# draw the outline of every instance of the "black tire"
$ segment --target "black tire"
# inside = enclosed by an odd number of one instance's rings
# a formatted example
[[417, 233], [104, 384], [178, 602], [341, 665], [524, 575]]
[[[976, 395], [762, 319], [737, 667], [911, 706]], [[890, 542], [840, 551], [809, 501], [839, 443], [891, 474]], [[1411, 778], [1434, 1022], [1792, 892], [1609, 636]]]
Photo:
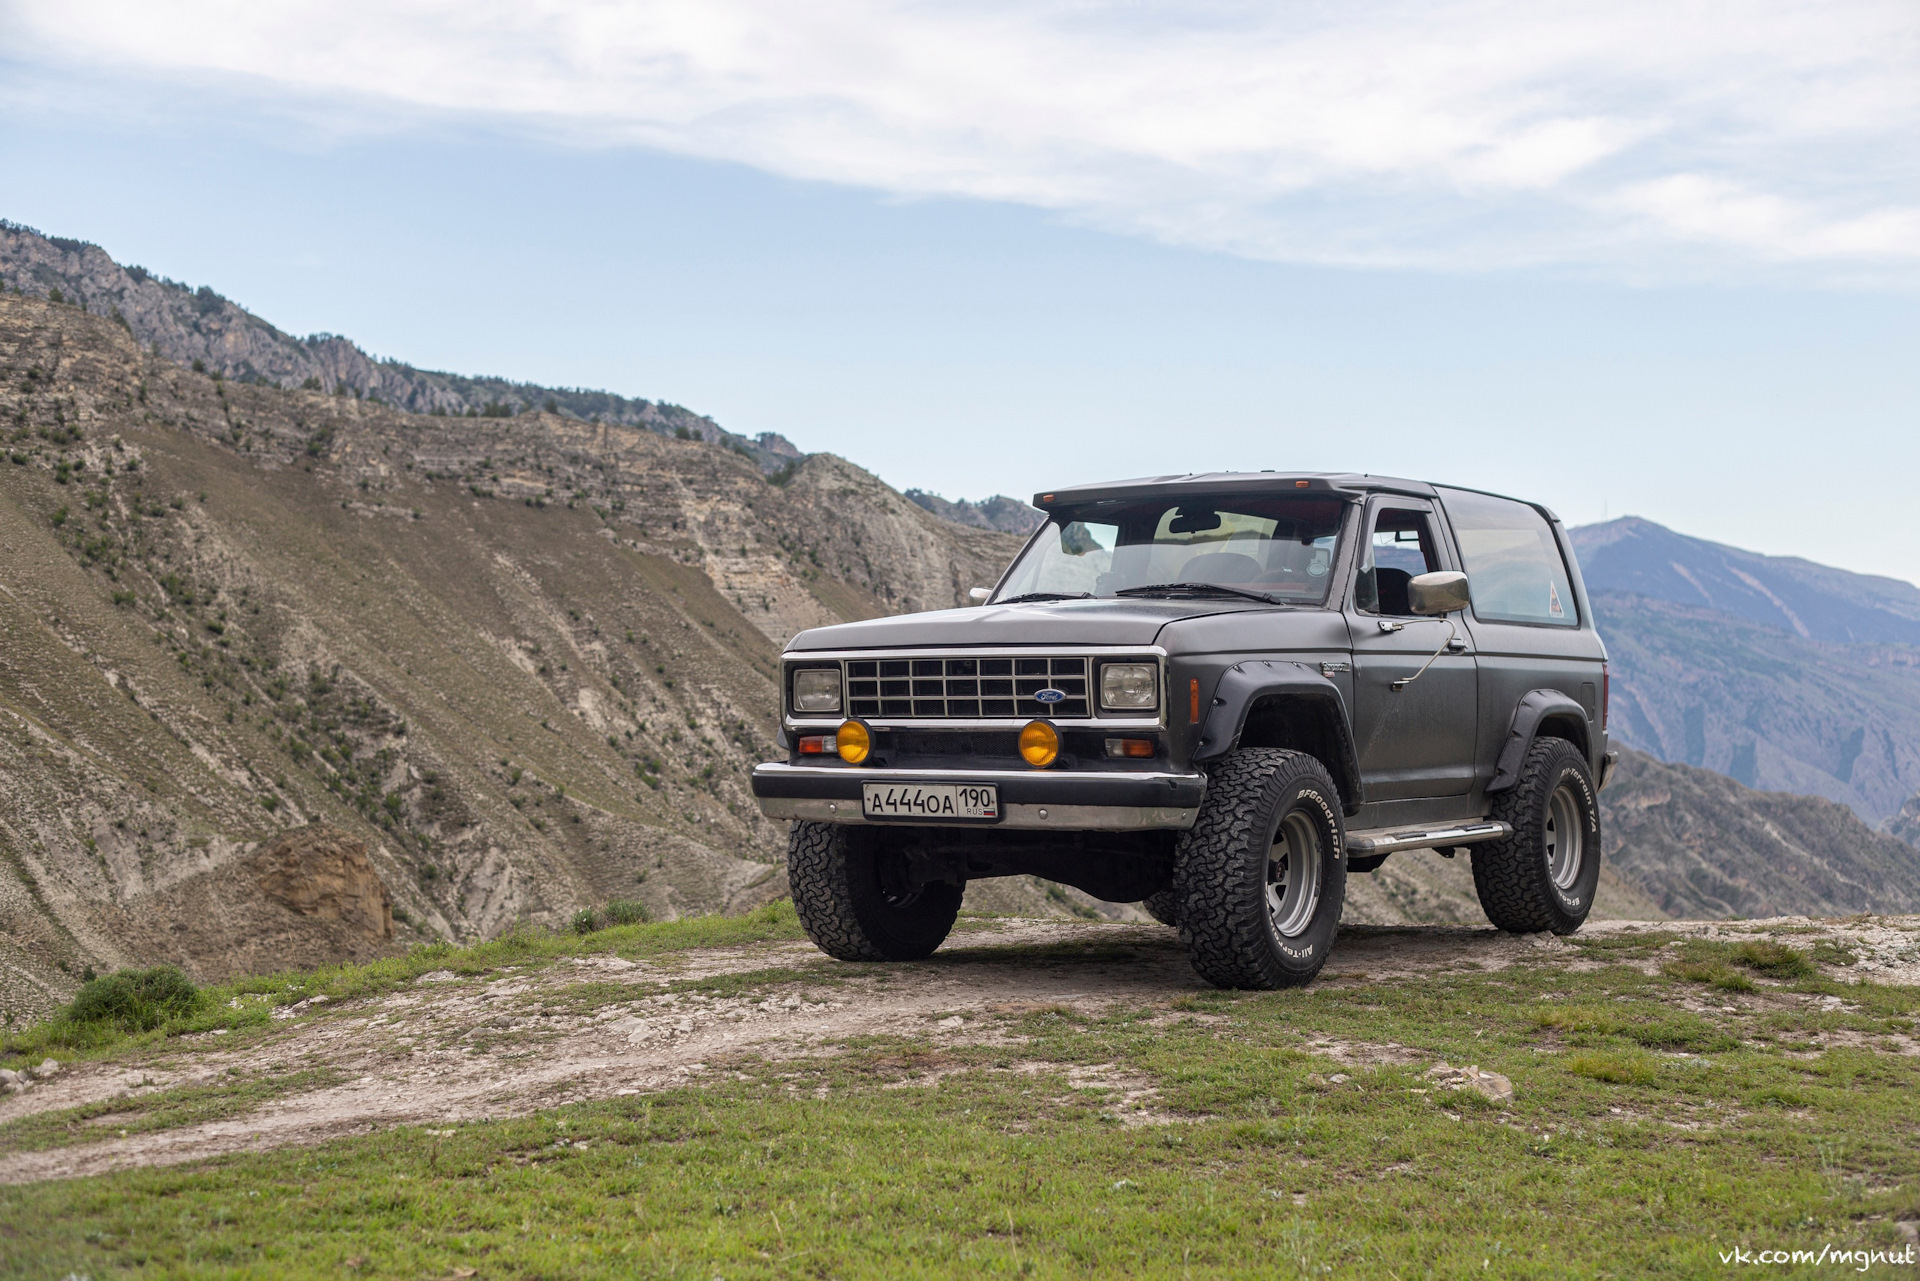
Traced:
[[1141, 907], [1158, 922], [1169, 927], [1178, 928], [1178, 891], [1170, 885], [1167, 889], [1161, 890], [1141, 901]]
[[[1266, 990], [1303, 985], [1317, 975], [1334, 945], [1343, 904], [1346, 870], [1344, 826], [1338, 789], [1322, 763], [1303, 753], [1272, 749], [1243, 749], [1227, 756], [1213, 770], [1198, 821], [1177, 844], [1175, 880], [1180, 934], [1196, 971], [1214, 986]], [[1288, 845], [1312, 845], [1305, 866], [1314, 880], [1293, 881], [1288, 848], [1275, 843], [1285, 835]]]
[[1600, 874], [1602, 841], [1597, 794], [1586, 759], [1575, 745], [1560, 738], [1541, 738], [1530, 746], [1516, 786], [1495, 796], [1492, 817], [1512, 826], [1512, 837], [1473, 845], [1472, 867], [1478, 898], [1489, 920], [1500, 929], [1518, 933], [1572, 934], [1583, 924], [1592, 906]]
[[935, 951], [951, 930], [960, 907], [963, 887], [933, 882], [914, 889], [904, 883], [904, 858], [886, 848], [880, 833], [871, 828], [812, 822], [793, 822], [790, 834], [788, 864], [790, 890], [797, 914], [810, 939], [826, 954], [845, 961], [869, 962], [921, 960]]

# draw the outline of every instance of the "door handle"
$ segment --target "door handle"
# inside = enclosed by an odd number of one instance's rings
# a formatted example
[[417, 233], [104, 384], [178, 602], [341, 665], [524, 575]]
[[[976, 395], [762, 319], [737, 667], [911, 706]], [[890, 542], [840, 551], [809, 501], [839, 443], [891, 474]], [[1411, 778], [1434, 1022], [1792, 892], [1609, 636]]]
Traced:
[[1455, 637], [1449, 640], [1446, 647], [1449, 652], [1456, 653], [1466, 653], [1469, 647], [1465, 638]]

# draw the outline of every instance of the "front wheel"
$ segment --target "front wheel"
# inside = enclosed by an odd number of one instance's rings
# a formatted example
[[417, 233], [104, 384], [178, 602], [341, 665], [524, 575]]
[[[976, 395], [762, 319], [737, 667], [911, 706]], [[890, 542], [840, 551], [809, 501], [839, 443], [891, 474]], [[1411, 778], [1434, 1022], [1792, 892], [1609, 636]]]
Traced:
[[1600, 874], [1601, 830], [1597, 795], [1584, 753], [1565, 739], [1543, 738], [1531, 744], [1516, 786], [1496, 796], [1492, 817], [1507, 822], [1514, 831], [1510, 837], [1473, 846], [1472, 867], [1478, 897], [1489, 920], [1500, 929], [1518, 933], [1552, 932], [1563, 935], [1577, 931], [1591, 910]]
[[873, 828], [811, 822], [794, 822], [790, 832], [788, 868], [791, 897], [803, 928], [817, 947], [839, 960], [867, 962], [920, 960], [930, 955], [945, 940], [957, 917], [964, 887], [941, 882], [911, 884], [904, 858], [898, 850], [888, 848]]
[[1198, 821], [1179, 841], [1175, 877], [1179, 928], [1194, 968], [1208, 983], [1227, 988], [1271, 989], [1303, 985], [1317, 975], [1332, 950], [1343, 906], [1346, 870], [1340, 800], [1331, 776], [1319, 761], [1303, 753], [1272, 749], [1243, 749], [1228, 756], [1214, 769]]

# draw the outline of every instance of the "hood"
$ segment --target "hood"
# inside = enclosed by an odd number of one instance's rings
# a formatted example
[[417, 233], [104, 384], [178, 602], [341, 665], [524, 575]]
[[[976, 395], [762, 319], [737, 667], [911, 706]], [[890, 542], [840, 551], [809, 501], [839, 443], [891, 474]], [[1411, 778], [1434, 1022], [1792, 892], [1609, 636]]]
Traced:
[[1185, 619], [1272, 608], [1253, 601], [1217, 600], [1119, 600], [1105, 599], [997, 605], [926, 612], [837, 625], [802, 632], [789, 643], [787, 651], [1021, 645], [1145, 645], [1153, 643], [1165, 625]]

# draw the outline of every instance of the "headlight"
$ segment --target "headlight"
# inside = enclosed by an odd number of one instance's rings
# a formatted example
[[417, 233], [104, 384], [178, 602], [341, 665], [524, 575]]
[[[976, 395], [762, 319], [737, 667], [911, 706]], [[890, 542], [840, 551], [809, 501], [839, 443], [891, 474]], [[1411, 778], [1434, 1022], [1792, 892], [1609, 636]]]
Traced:
[[1101, 706], [1110, 710], [1152, 710], [1157, 708], [1157, 682], [1154, 664], [1110, 663], [1101, 668]]
[[793, 709], [796, 713], [835, 713], [841, 709], [841, 677], [838, 668], [801, 669], [794, 673], [792, 689]]

